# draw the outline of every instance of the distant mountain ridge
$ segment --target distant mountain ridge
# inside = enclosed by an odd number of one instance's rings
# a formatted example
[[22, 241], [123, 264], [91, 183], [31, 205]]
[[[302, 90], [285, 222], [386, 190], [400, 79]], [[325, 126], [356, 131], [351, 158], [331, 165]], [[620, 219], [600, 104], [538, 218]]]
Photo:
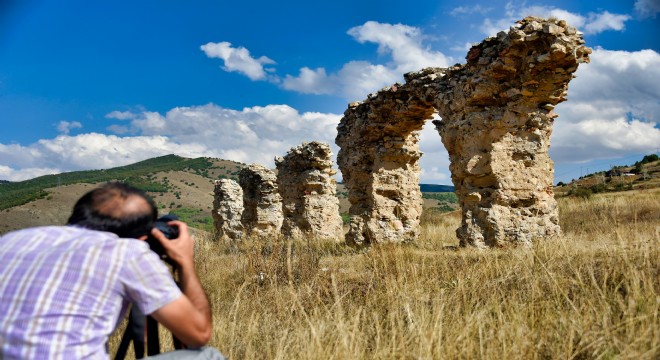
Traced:
[[158, 172], [187, 170], [201, 174], [213, 165], [211, 158], [201, 158], [189, 159], [174, 155], [166, 155], [141, 161], [133, 164], [109, 169], [76, 171], [52, 175], [47, 175], [28, 180], [16, 182], [4, 182], [0, 188], [0, 210], [24, 204], [37, 199], [46, 197], [48, 193], [44, 189], [79, 183], [96, 183], [116, 180], [128, 182], [145, 191], [158, 192], [167, 191], [162, 185], [149, 180], [150, 175]]
[[[171, 190], [167, 183], [162, 181], [156, 181], [153, 176], [158, 173], [173, 171], [182, 171], [202, 176], [211, 180], [222, 178], [232, 178], [237, 179], [238, 171], [244, 164], [226, 160], [202, 157], [190, 159], [174, 155], [167, 155], [149, 159], [132, 164], [108, 169], [75, 171], [58, 174], [41, 176], [33, 179], [15, 182], [0, 180], [0, 210], [6, 209], [25, 204], [48, 196], [46, 189], [61, 186], [82, 183], [98, 183], [110, 181], [125, 181], [145, 191], [153, 193], [163, 193]], [[454, 192], [454, 186], [431, 184], [420, 184], [420, 192]]]
[[447, 185], [427, 184], [420, 184], [420, 188], [421, 192], [454, 192], [454, 186]]

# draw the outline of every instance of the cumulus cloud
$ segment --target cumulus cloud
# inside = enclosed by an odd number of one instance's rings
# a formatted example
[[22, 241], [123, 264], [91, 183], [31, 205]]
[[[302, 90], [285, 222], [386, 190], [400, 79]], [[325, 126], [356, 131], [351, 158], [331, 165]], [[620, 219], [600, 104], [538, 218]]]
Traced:
[[476, 13], [484, 15], [492, 10], [492, 8], [488, 7], [484, 7], [478, 4], [477, 5], [469, 6], [460, 6], [453, 9], [450, 13], [450, 15], [455, 16], [460, 16], [474, 14]]
[[431, 66], [447, 67], [453, 60], [440, 52], [430, 50], [422, 44], [425, 37], [419, 28], [398, 24], [391, 24], [369, 21], [362, 25], [348, 29], [348, 34], [361, 43], [371, 42], [377, 44], [379, 54], [391, 60], [382, 65], [360, 60], [348, 61], [336, 73], [330, 73], [323, 67], [314, 68], [302, 67], [297, 75], [288, 74], [281, 78], [274, 74], [268, 76], [262, 65], [275, 62], [266, 57], [255, 59], [251, 57], [249, 51], [244, 48], [232, 48], [229, 42], [211, 43], [202, 46], [202, 50], [210, 57], [222, 58], [225, 62], [224, 70], [241, 72], [253, 80], [263, 80], [267, 78], [280, 84], [284, 89], [307, 94], [342, 96], [350, 101], [362, 99], [385, 86], [401, 80], [404, 73]]
[[369, 21], [364, 24], [349, 29], [347, 33], [360, 43], [372, 42], [378, 45], [378, 54], [392, 59], [385, 64], [374, 64], [367, 61], [350, 61], [343, 65], [339, 71], [335, 73], [328, 74], [325, 68], [310, 69], [306, 67], [302, 68], [297, 76], [286, 75], [282, 83], [283, 88], [304, 93], [317, 94], [333, 94], [342, 96], [350, 101], [363, 99], [367, 95], [395, 82], [401, 81], [404, 73], [421, 69], [425, 67], [434, 66], [444, 67], [450, 65], [451, 59], [440, 52], [432, 51], [423, 45], [424, 36], [419, 28], [409, 26], [401, 24], [391, 24]]
[[201, 106], [173, 108], [164, 115], [152, 112], [145, 112], [131, 123], [134, 129], [145, 135], [167, 135], [172, 141], [183, 144], [200, 143], [210, 148], [215, 156], [242, 162], [258, 162], [268, 166], [273, 166], [273, 158], [278, 155], [283, 155], [288, 149], [305, 141], [318, 140], [333, 143], [340, 115], [310, 112], [302, 113], [287, 105], [274, 105], [249, 107], [241, 110], [228, 109], [212, 104]]
[[9, 145], [0, 144], [0, 156], [3, 160], [3, 165], [13, 170], [14, 179], [31, 177], [37, 168], [44, 173], [56, 173], [77, 170], [106, 168], [128, 164], [157, 156], [173, 153], [191, 157], [203, 156], [210, 151], [205, 146], [197, 144], [177, 144], [162, 136], [151, 136], [121, 137], [96, 133], [88, 133], [74, 136], [61, 135], [51, 139], [42, 139], [37, 142], [26, 146], [13, 144]]
[[267, 80], [267, 69], [264, 68], [264, 65], [275, 64], [275, 62], [266, 56], [255, 58], [251, 56], [249, 50], [244, 47], [232, 47], [232, 44], [228, 42], [222, 42], [216, 43], [210, 42], [200, 47], [209, 58], [219, 58], [224, 61], [224, 65], [223, 69], [228, 72], [239, 72], [253, 80]]
[[0, 179], [11, 181], [20, 181], [29, 179], [45, 175], [61, 173], [60, 169], [48, 168], [28, 168], [14, 169], [8, 166], [0, 165]]
[[322, 94], [332, 94], [336, 92], [338, 80], [337, 76], [332, 76], [332, 78], [327, 75], [325, 68], [311, 69], [307, 67], [301, 68], [298, 76], [286, 75], [283, 81], [282, 85], [284, 89], [301, 92], [301, 93], [321, 95]]
[[642, 18], [655, 18], [660, 11], [660, 1], [656, 0], [637, 0], [634, 4], [634, 8], [636, 13]]
[[546, 18], [553, 17], [566, 20], [570, 25], [575, 27], [587, 34], [595, 34], [609, 30], [620, 31], [625, 29], [625, 22], [631, 19], [630, 15], [620, 14], [615, 14], [605, 11], [598, 13], [590, 13], [585, 16], [581, 14], [569, 12], [569, 11], [551, 6], [525, 6], [518, 8], [510, 1], [506, 6], [505, 16], [499, 19], [494, 19], [486, 18], [480, 27], [481, 32], [489, 36], [494, 36], [500, 31], [506, 30], [518, 20], [528, 16], [537, 16]]
[[652, 50], [646, 50], [634, 52], [614, 51], [597, 48], [591, 56], [591, 63], [582, 65], [578, 70], [577, 77], [569, 85], [568, 102], [560, 104], [555, 110], [561, 116], [556, 120], [553, 132], [551, 154], [555, 160], [562, 162], [578, 162], [597, 159], [623, 157], [635, 153], [653, 152], [660, 143], [659, 115], [660, 111], [660, 83], [654, 80], [660, 78], [660, 54]]
[[80, 122], [74, 121], [71, 122], [67, 121], [60, 121], [57, 125], [56, 127], [58, 132], [62, 134], [69, 134], [69, 133], [72, 129], [81, 128], [82, 128], [82, 124]]
[[632, 19], [629, 15], [614, 14], [604, 11], [604, 12], [596, 14], [593, 13], [588, 16], [587, 22], [584, 26], [585, 33], [590, 34], [596, 34], [608, 30], [622, 31], [625, 27], [625, 21]]
[[379, 54], [392, 56], [392, 66], [396, 72], [401, 73], [417, 70], [425, 67], [434, 66], [445, 67], [450, 64], [449, 60], [445, 55], [440, 52], [433, 51], [423, 46], [422, 41], [423, 37], [419, 28], [409, 26], [401, 24], [391, 24], [369, 21], [360, 26], [354, 27], [348, 30], [348, 34], [361, 43], [370, 42], [377, 44]]
[[130, 111], [113, 111], [105, 115], [105, 118], [111, 119], [122, 120], [129, 120], [135, 118], [136, 114]]
[[61, 135], [52, 139], [45, 139], [29, 145], [0, 144], [0, 157], [2, 164], [0, 170], [0, 179], [21, 180], [45, 174], [87, 169], [109, 168], [128, 164], [154, 157], [173, 153], [185, 157], [195, 157], [206, 156], [223, 158], [246, 163], [258, 162], [268, 167], [274, 167], [273, 158], [284, 154], [292, 147], [306, 141], [317, 140], [331, 143], [336, 154], [334, 140], [337, 125], [341, 115], [312, 112], [301, 113], [288, 105], [257, 106], [236, 110], [223, 108], [213, 104], [203, 106], [181, 107], [174, 108], [164, 114], [147, 111], [135, 113], [134, 119], [122, 129], [136, 136], [122, 136], [91, 133], [73, 136]]

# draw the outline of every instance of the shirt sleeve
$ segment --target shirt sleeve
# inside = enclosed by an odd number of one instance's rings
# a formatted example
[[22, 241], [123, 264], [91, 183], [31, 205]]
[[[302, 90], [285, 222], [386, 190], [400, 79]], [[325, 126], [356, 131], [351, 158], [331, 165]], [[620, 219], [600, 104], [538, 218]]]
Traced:
[[146, 243], [131, 241], [132, 245], [129, 250], [123, 267], [120, 276], [120, 280], [123, 286], [123, 290], [127, 299], [138, 306], [143, 313], [148, 315], [180, 297], [183, 294], [176, 284], [168, 268], [158, 256], [148, 248]]

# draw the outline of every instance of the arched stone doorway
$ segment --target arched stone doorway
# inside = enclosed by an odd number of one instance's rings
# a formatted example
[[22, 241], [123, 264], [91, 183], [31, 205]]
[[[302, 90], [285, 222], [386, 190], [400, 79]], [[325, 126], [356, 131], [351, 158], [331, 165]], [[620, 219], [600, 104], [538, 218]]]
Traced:
[[419, 186], [419, 131], [436, 110], [443, 120], [433, 121], [449, 154], [452, 178], [462, 211], [462, 225], [456, 232], [462, 244], [480, 247], [530, 243], [533, 239], [557, 235], [560, 231], [552, 186], [553, 166], [548, 154], [555, 105], [565, 100], [567, 87], [579, 63], [588, 62], [589, 48], [585, 47], [581, 34], [561, 20], [545, 20], [528, 16], [509, 30], [472, 47], [467, 56], [467, 63], [449, 68], [429, 68], [405, 75], [406, 83], [385, 88], [362, 102], [350, 104], [339, 125], [336, 142], [339, 147], [338, 164], [349, 192], [351, 224], [346, 241], [358, 244], [414, 241], [419, 235], [419, 223], [422, 207]]

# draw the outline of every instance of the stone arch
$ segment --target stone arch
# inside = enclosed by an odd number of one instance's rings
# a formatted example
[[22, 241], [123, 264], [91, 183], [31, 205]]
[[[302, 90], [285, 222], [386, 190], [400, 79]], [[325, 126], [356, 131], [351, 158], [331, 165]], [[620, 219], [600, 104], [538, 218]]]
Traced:
[[417, 144], [419, 131], [436, 110], [443, 119], [434, 123], [450, 156], [450, 171], [462, 211], [462, 225], [456, 232], [462, 244], [480, 247], [530, 243], [533, 239], [557, 235], [560, 231], [552, 186], [553, 168], [548, 152], [555, 105], [565, 100], [567, 87], [579, 63], [588, 61], [589, 48], [585, 47], [581, 34], [561, 20], [545, 20], [528, 16], [507, 32], [503, 32], [472, 47], [467, 56], [467, 63], [449, 68], [429, 68], [405, 75], [406, 84], [396, 84], [369, 96], [365, 101], [350, 104], [339, 125], [336, 142], [339, 147], [338, 164], [349, 192], [351, 222], [346, 241], [358, 244], [380, 242], [413, 242], [418, 236], [421, 211], [421, 194], [419, 190], [419, 159], [422, 155]]

